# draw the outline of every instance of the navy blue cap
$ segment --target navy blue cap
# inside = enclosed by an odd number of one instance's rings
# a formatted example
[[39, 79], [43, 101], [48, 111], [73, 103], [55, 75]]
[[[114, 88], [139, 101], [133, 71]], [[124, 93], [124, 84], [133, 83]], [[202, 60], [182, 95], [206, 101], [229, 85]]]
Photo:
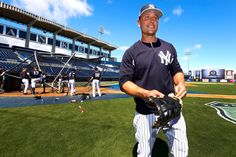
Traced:
[[153, 4], [148, 4], [144, 6], [143, 6], [140, 11], [139, 17], [141, 17], [141, 15], [145, 12], [149, 10], [151, 10], [155, 12], [159, 18], [163, 15], [162, 11]]

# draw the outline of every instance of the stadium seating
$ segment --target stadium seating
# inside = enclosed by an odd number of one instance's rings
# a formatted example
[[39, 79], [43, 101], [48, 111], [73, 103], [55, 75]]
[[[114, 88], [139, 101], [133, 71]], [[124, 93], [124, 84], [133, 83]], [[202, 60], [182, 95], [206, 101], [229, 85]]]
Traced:
[[[61, 71], [64, 66], [64, 68], [62, 72], [66, 73], [70, 71], [72, 68], [76, 69], [76, 73], [78, 78], [82, 81], [87, 80], [92, 76], [94, 68], [97, 66], [102, 70], [102, 78], [105, 80], [117, 80], [119, 76], [119, 65], [115, 62], [100, 62], [100, 59], [94, 60], [90, 60], [74, 57], [72, 58], [66, 66], [65, 65], [68, 60], [70, 56], [55, 54], [53, 56], [48, 52], [39, 52], [35, 50], [19, 47], [14, 46], [10, 48], [8, 45], [0, 44], [0, 66], [4, 68], [4, 70], [10, 70], [19, 73], [23, 67], [32, 67], [38, 64], [43, 72], [47, 74], [47, 76], [56, 77]], [[36, 55], [36, 59], [34, 53], [36, 51]]]

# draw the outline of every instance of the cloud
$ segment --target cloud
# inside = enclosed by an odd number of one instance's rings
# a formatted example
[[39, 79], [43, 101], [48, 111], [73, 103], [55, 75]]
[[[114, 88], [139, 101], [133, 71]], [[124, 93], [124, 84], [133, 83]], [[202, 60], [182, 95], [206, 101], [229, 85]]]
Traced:
[[201, 49], [202, 47], [202, 45], [201, 44], [197, 44], [193, 47], [196, 49]]
[[181, 60], [185, 61], [189, 59], [189, 57], [185, 56], [184, 56], [180, 58]]
[[127, 51], [126, 50], [130, 47], [128, 46], [119, 46], [117, 50]]
[[107, 3], [110, 4], [114, 2], [112, 0], [108, 0]]
[[200, 44], [195, 44], [195, 45], [184, 49], [184, 52], [191, 52], [195, 50], [198, 50], [202, 48], [202, 45]]
[[163, 21], [166, 22], [167, 22], [171, 19], [169, 17], [165, 17]]
[[173, 9], [172, 13], [176, 16], [181, 16], [184, 10], [180, 7], [182, 6], [178, 6], [178, 7]]
[[211, 65], [206, 65], [201, 69], [218, 69], [217, 66]]
[[12, 0], [13, 5], [35, 14], [59, 23], [65, 25], [67, 24], [67, 20], [72, 17], [91, 16], [93, 11], [93, 8], [87, 2], [87, 0], [33, 0]]
[[104, 34], [109, 35], [111, 35], [111, 32], [107, 30], [104, 30]]

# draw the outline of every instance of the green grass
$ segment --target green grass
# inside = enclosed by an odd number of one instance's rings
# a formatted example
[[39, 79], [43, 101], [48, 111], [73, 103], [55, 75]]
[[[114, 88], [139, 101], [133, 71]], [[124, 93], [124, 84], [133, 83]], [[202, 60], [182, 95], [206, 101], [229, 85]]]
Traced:
[[131, 103], [133, 100], [118, 100], [96, 101], [83, 103], [83, 105], [85, 112], [81, 114], [77, 104], [53, 105], [26, 107], [5, 109], [0, 109], [0, 156], [41, 156], [59, 156], [91, 157], [96, 156], [130, 156], [131, 152], [128, 148], [132, 149], [132, 146], [135, 142], [132, 135], [132, 127], [131, 125], [134, 107], [133, 105], [126, 105]]
[[[81, 103], [85, 111], [81, 114], [77, 103], [72, 103], [60, 105], [52, 105], [10, 108], [4, 108], [0, 109], [0, 156], [3, 157], [89, 157], [131, 157], [136, 143], [134, 136], [134, 132], [132, 124], [135, 107], [132, 97], [126, 99], [116, 99], [110, 100], [92, 101]], [[215, 101], [236, 103], [236, 100], [213, 99], [199, 98], [184, 98], [184, 114], [187, 125], [189, 144], [189, 156], [194, 157], [219, 157], [217, 156], [231, 157], [236, 156], [236, 129], [236, 125], [224, 120], [216, 114], [216, 110], [203, 104]], [[158, 136], [165, 141], [167, 140], [162, 132]], [[218, 87], [211, 87], [214, 89]]]
[[203, 92], [210, 94], [221, 94], [232, 95], [236, 95], [236, 84], [230, 83], [209, 83], [195, 82], [191, 82], [188, 84], [192, 84], [194, 86], [187, 86], [187, 89], [188, 91]]

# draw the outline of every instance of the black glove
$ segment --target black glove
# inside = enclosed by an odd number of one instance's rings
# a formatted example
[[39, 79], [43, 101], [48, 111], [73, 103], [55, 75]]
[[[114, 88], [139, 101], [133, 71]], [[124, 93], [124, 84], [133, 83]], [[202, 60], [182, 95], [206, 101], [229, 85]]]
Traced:
[[150, 105], [156, 108], [154, 114], [157, 115], [157, 119], [153, 125], [153, 128], [156, 128], [164, 126], [170, 121], [178, 117], [180, 117], [180, 115], [182, 107], [182, 101], [175, 97], [165, 96], [162, 98], [150, 97], [149, 100]]

